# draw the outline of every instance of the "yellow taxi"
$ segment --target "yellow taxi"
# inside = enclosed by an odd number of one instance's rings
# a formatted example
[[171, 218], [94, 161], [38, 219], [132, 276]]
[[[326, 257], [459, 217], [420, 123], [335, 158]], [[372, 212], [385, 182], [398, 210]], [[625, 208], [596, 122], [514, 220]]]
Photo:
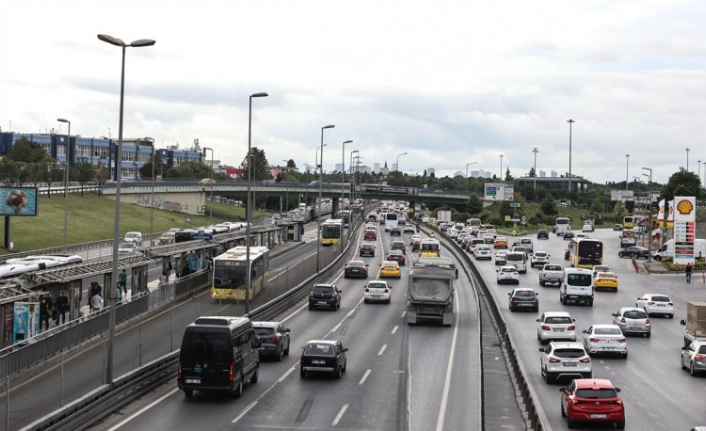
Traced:
[[497, 249], [508, 249], [509, 245], [508, 241], [506, 237], [499, 236], [495, 238], [494, 244], [494, 248]]
[[594, 286], [595, 290], [611, 290], [617, 293], [618, 287], [618, 279], [614, 272], [604, 271], [606, 272], [598, 272], [595, 277], [594, 282]]
[[436, 227], [437, 224], [437, 220], [433, 218], [430, 218], [427, 223], [428, 226], [432, 227]]
[[380, 269], [380, 278], [396, 278], [401, 279], [401, 270], [398, 262], [394, 261], [384, 261]]

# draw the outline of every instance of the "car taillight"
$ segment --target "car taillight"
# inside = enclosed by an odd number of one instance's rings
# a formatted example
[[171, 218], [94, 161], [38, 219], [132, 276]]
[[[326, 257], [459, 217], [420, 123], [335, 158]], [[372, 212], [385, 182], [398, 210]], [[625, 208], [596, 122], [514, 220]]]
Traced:
[[617, 339], [617, 342], [622, 343], [626, 343], [627, 341], [627, 339], [625, 338], [620, 338], [622, 339]]
[[384, 294], [385, 292], [386, 294], [390, 292], [389, 291], [387, 288], [384, 290]]
[[181, 379], [181, 362], [178, 362], [177, 375], [177, 379]]
[[234, 381], [236, 377], [236, 366], [235, 362], [231, 362], [230, 366], [229, 375], [229, 381]]
[[673, 304], [674, 303], [670, 302], [666, 305], [671, 306], [673, 306]]
[[595, 338], [589, 338], [589, 342], [593, 343], [601, 341], [599, 339]]
[[534, 296], [533, 298], [532, 296], [532, 301], [538, 301], [538, 297]]
[[369, 290], [370, 289], [366, 288], [364, 289], [365, 293], [369, 293]]
[[620, 322], [620, 323], [624, 324], [626, 323], [626, 319], [623, 317], [621, 317]]
[[651, 301], [650, 301], [646, 304], [649, 305], [655, 305], [655, 302]]
[[581, 359], [578, 361], [581, 363], [589, 363], [591, 362], [591, 358], [590, 357], [586, 357]]
[[548, 325], [542, 325], [541, 328], [542, 330], [547, 331], [551, 329]]
[[694, 359], [698, 361], [699, 360], [701, 360], [706, 359], [706, 355], [702, 354], [697, 354]]
[[648, 319], [650, 318], [646, 319], [645, 323], [648, 325], [652, 324], [651, 323], [650, 319]]
[[273, 342], [277, 342], [281, 341], [282, 337], [278, 335], [274, 335], [276, 336], [271, 337], [271, 341]]
[[546, 272], [542, 272], [542, 277], [546, 277]]
[[575, 326], [573, 325], [571, 325], [567, 327], [567, 330], [570, 331], [575, 330]]

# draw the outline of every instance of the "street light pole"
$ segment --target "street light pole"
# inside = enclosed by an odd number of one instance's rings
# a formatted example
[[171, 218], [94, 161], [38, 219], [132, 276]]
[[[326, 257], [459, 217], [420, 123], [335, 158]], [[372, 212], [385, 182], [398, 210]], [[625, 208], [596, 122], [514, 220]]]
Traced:
[[401, 183], [401, 182], [400, 178], [402, 177], [402, 173], [399, 166], [399, 160], [400, 156], [408, 155], [407, 154], [407, 152], [397, 155], [396, 164], [396, 169], [398, 173], [398, 182]]
[[537, 173], [536, 163], [537, 159], [537, 154], [539, 151], [535, 146], [532, 151], [534, 154], [534, 190], [536, 190], [536, 179], [538, 174]]
[[503, 181], [503, 159], [504, 155], [500, 154], [500, 178], [499, 176], [500, 181]]
[[116, 317], [116, 308], [117, 304], [116, 289], [113, 287], [118, 279], [118, 269], [120, 226], [120, 202], [121, 180], [121, 165], [123, 138], [124, 87], [125, 79], [125, 60], [127, 47], [145, 47], [154, 45], [157, 41], [149, 39], [140, 39], [127, 44], [120, 39], [104, 34], [98, 34], [98, 39], [107, 43], [120, 47], [122, 51], [120, 91], [119, 124], [119, 130], [118, 145], [116, 151], [115, 171], [116, 173], [114, 233], [113, 238], [112, 266], [110, 286], [106, 286], [106, 295], [110, 303], [108, 348], [106, 368], [106, 383], [113, 389], [114, 344]]
[[628, 191], [628, 187], [629, 171], [629, 159], [630, 155], [628, 154], [625, 155], [626, 159], [626, 186], [625, 190]]
[[359, 155], [359, 150], [352, 150], [350, 153], [349, 165], [351, 180], [351, 186], [349, 190], [349, 202], [352, 203], [354, 195], [353, 197], [355, 186], [355, 178], [353, 174], [353, 154], [355, 153]]
[[471, 162], [466, 164], [466, 176], [465, 187], [467, 192], [468, 190], [468, 181], [469, 177], [468, 170], [469, 166], [472, 165], [476, 164], [478, 162]]
[[203, 147], [203, 154], [206, 155], [206, 151], [210, 151], [211, 153], [211, 188], [210, 199], [211, 203], [210, 208], [210, 220], [211, 224], [213, 222], [212, 217], [213, 200], [214, 172], [214, 153], [213, 148], [207, 147]]
[[252, 98], [267, 97], [269, 93], [261, 92], [252, 94], [249, 97], [248, 131], [247, 174], [248, 183], [247, 187], [246, 196], [247, 203], [246, 210], [246, 230], [245, 234], [246, 238], [246, 286], [245, 313], [249, 313], [252, 299], [251, 294], [252, 272], [251, 268], [250, 251], [251, 242], [250, 233], [250, 226], [252, 222], [252, 208], [253, 202], [251, 202], [251, 186], [253, 170], [253, 158], [251, 152], [252, 107]]
[[321, 235], [321, 213], [322, 193], [323, 171], [323, 147], [325, 146], [323, 140], [324, 133], [324, 129], [328, 129], [336, 127], [334, 125], [326, 125], [321, 128], [321, 141], [320, 145], [321, 155], [321, 162], [319, 166], [320, 175], [319, 182], [318, 210], [317, 219], [318, 228], [317, 231], [317, 274], [320, 270], [320, 257]]
[[[342, 160], [341, 169], [342, 177], [341, 204], [341, 208], [343, 208], [343, 203], [345, 191], [345, 146], [347, 143], [351, 143], [354, 141], [350, 140], [347, 140], [342, 143]], [[349, 210], [351, 206], [350, 200], [349, 203]]]
[[69, 254], [67, 253], [68, 231], [68, 191], [69, 175], [70, 161], [69, 157], [70, 149], [71, 123], [68, 119], [60, 118], [56, 120], [59, 122], [68, 123], [68, 129], [66, 146], [65, 159], [66, 164], [65, 171], [65, 200], [64, 204], [65, 208], [64, 221], [64, 246], [63, 250], [64, 254]]
[[686, 171], [689, 171], [689, 152], [691, 151], [690, 148], [686, 148]]
[[[649, 172], [648, 195], [649, 220], [648, 233], [648, 254], [651, 258], [652, 242], [653, 223], [652, 218], [652, 197], [651, 193], [652, 181], [652, 169], [648, 167], [642, 167], [642, 169]], [[668, 217], [665, 210], [665, 226]], [[648, 175], [643, 173], [646, 177]]]
[[[569, 123], [570, 134], [569, 135], [569, 176], [568, 181], [569, 193], [573, 192], [572, 191], [572, 126], [575, 121], [573, 119], [569, 119], [567, 122]], [[569, 199], [570, 201], [570, 197], [569, 195]]]

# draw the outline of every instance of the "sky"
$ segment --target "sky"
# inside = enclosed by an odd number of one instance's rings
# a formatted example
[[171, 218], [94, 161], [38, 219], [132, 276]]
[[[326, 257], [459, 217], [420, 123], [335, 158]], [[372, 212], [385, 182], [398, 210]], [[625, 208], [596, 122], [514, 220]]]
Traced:
[[293, 158], [299, 168], [315, 164], [316, 150], [321, 144], [323, 126], [336, 125], [323, 133], [323, 167], [328, 172], [358, 149], [363, 165], [394, 165], [398, 158], [402, 172], [421, 175], [432, 166], [438, 176], [483, 169], [497, 175], [509, 168], [512, 176], [526, 176], [536, 160], [537, 171], [567, 173], [571, 157], [571, 172], [597, 183], [645, 180], [643, 166], [652, 168], [654, 181], [663, 183], [682, 166], [698, 174], [706, 174], [706, 147], [700, 142], [706, 127], [706, 2], [695, 0], [486, 0], [355, 0], [257, 0], [149, 1], [9, 0], [4, 2], [0, 27], [0, 123], [2, 131], [41, 133], [66, 129], [56, 118], [69, 118], [74, 136], [118, 138], [121, 48], [99, 41], [97, 34], [107, 34], [124, 40], [155, 39], [155, 46], [126, 49], [123, 137], [154, 137], [158, 147], [190, 148], [196, 138], [202, 146], [214, 148], [214, 158], [228, 165], [240, 165], [248, 150], [248, 95], [266, 91], [270, 96], [252, 100], [251, 145], [264, 150], [272, 166]]

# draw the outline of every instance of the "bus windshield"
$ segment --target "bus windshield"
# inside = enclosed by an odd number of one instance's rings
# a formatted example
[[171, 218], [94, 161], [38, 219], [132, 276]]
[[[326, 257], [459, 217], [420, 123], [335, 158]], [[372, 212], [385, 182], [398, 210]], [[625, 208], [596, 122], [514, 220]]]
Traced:
[[214, 268], [213, 285], [217, 288], [237, 288], [245, 286], [246, 278], [245, 261], [222, 261], [216, 260], [214, 263]]
[[556, 218], [556, 225], [562, 225], [569, 224], [569, 218], [565, 217], [558, 217], [560, 218]]
[[340, 238], [341, 236], [341, 225], [330, 224], [330, 225], [326, 224], [322, 226], [322, 231], [321, 233], [323, 238]]

